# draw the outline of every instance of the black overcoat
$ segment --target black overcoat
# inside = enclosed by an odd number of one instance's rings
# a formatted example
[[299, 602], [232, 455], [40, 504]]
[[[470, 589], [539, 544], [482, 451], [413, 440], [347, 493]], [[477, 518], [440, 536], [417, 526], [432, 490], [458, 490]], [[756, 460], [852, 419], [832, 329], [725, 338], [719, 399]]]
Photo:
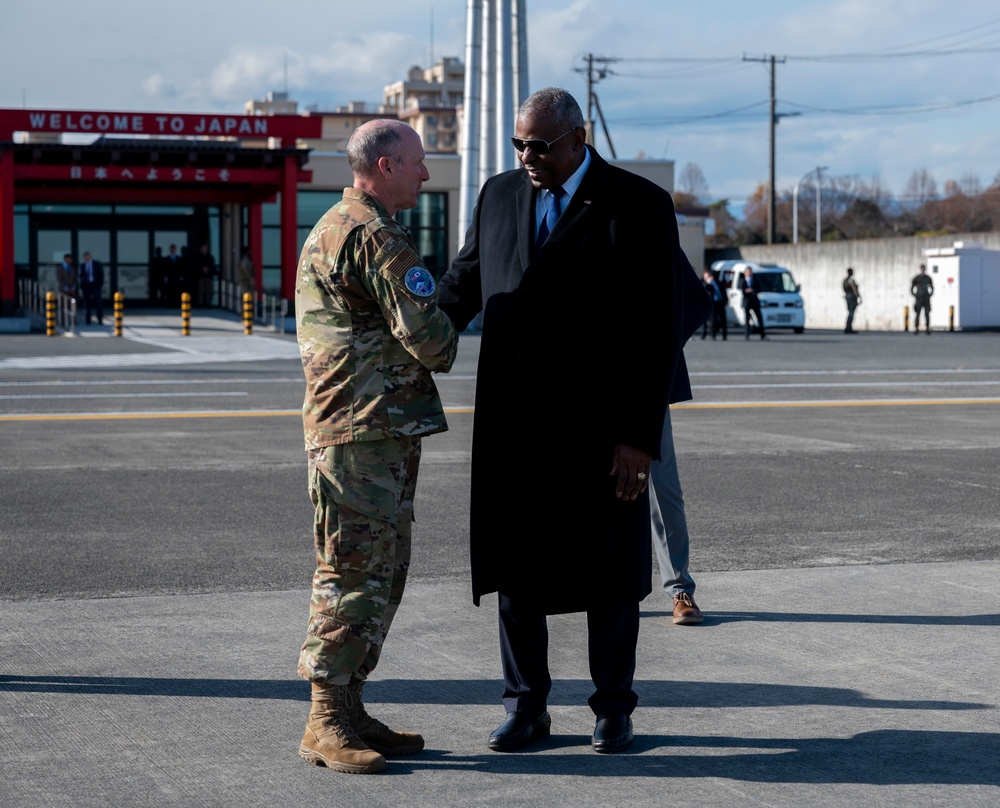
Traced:
[[630, 503], [616, 498], [611, 470], [613, 448], [619, 443], [644, 450], [656, 459], [667, 402], [681, 358], [684, 331], [681, 304], [681, 254], [673, 204], [668, 192], [643, 178], [608, 164], [591, 149], [592, 164], [541, 250], [534, 251], [535, 190], [522, 169], [490, 178], [481, 190], [464, 246], [441, 284], [439, 304], [461, 330], [482, 310], [483, 316], [473, 435], [470, 530], [473, 599], [495, 591], [529, 599], [549, 614], [584, 610], [610, 601], [641, 600], [651, 592], [651, 556], [648, 493]]

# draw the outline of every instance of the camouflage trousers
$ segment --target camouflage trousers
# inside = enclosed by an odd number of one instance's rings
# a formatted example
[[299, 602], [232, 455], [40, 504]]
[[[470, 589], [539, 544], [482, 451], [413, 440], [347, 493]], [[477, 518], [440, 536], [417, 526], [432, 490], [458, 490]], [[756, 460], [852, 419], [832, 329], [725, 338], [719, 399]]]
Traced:
[[306, 639], [299, 655], [298, 673], [317, 684], [347, 685], [352, 677], [364, 680], [377, 664], [382, 647], [402, 597], [410, 560], [413, 504], [421, 447], [420, 437], [402, 437], [382, 440], [354, 442], [309, 451], [309, 494], [315, 507], [314, 530], [316, 561]]

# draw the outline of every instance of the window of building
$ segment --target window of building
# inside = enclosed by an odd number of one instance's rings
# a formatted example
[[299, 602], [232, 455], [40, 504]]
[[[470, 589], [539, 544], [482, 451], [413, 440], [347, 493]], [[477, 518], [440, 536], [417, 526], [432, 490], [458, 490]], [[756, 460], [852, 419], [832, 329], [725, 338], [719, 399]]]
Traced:
[[418, 206], [413, 209], [399, 212], [396, 217], [399, 222], [408, 228], [428, 269], [436, 273], [443, 273], [447, 268], [447, 194], [440, 192], [422, 192], [418, 198]]
[[[281, 290], [281, 232], [280, 193], [275, 202], [262, 205], [262, 246], [261, 269], [263, 290], [270, 294], [279, 294]], [[300, 251], [311, 229], [327, 210], [342, 199], [342, 191], [325, 191], [299, 190], [297, 199], [298, 211], [297, 215], [296, 250]], [[286, 296], [291, 297], [293, 290], [283, 290]], [[249, 244], [249, 237], [245, 234], [245, 241]]]
[[[442, 273], [447, 267], [447, 192], [421, 192], [417, 208], [397, 212], [396, 219], [409, 230], [428, 268]], [[262, 205], [263, 238], [261, 263], [263, 288], [268, 293], [277, 294], [281, 286], [280, 196], [275, 202]], [[298, 195], [297, 252], [301, 250], [311, 230], [326, 211], [342, 199], [342, 191], [320, 190], [299, 190]], [[291, 297], [293, 290], [283, 290], [286, 297]]]

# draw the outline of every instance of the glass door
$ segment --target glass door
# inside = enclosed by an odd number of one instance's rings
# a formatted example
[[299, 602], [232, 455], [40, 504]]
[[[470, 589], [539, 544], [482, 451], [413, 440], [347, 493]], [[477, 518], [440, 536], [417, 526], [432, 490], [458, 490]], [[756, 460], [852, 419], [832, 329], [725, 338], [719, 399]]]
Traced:
[[48, 210], [30, 215], [29, 228], [32, 234], [29, 261], [37, 270], [37, 280], [42, 291], [55, 290], [57, 286], [57, 270], [65, 254], [71, 254], [77, 267], [86, 251], [104, 267], [103, 299], [110, 302], [115, 292], [122, 291], [127, 305], [172, 305], [160, 286], [161, 269], [157, 260], [157, 247], [165, 258], [173, 245], [178, 256], [187, 253], [189, 245], [198, 243], [197, 234], [208, 230], [208, 215], [203, 213], [150, 209], [149, 213], [133, 210], [92, 213], [87, 210], [70, 210], [69, 205], [57, 210]]
[[189, 234], [188, 230], [157, 229], [152, 232], [153, 255], [151, 262], [151, 298], [160, 305], [175, 307], [180, 305], [180, 296], [183, 290], [185, 265], [189, 251]]
[[113, 264], [110, 247], [111, 243], [110, 232], [106, 229], [81, 229], [76, 232], [77, 253], [73, 254], [79, 271], [84, 253], [90, 252], [92, 259], [100, 262], [104, 270], [103, 284], [101, 294], [102, 300], [107, 301], [111, 299], [113, 286], [112, 277]]
[[39, 228], [36, 232], [36, 259], [38, 288], [43, 292], [58, 290], [57, 275], [57, 269], [61, 264], [65, 254], [70, 253], [76, 260], [76, 254], [73, 240], [75, 233], [69, 229], [43, 229]]

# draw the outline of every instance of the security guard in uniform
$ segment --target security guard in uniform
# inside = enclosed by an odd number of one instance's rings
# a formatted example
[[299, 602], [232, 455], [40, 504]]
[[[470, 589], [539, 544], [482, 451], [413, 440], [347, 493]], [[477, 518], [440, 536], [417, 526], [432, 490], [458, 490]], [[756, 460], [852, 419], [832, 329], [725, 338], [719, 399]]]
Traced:
[[844, 333], [851, 334], [857, 333], [853, 328], [853, 323], [857, 307], [861, 302], [861, 298], [859, 288], [854, 276], [853, 268], [848, 267], [846, 271], [846, 275], [842, 283], [848, 313]]
[[424, 740], [418, 733], [394, 731], [367, 713], [361, 699], [364, 682], [377, 664], [386, 634], [401, 600], [409, 563], [413, 505], [422, 436], [448, 429], [431, 371], [449, 371], [457, 354], [458, 334], [437, 305], [437, 279], [425, 266], [408, 232], [392, 218], [398, 210], [415, 207], [422, 183], [429, 179], [420, 138], [414, 130], [398, 120], [380, 119], [368, 122], [354, 133], [346, 148], [355, 183], [315, 226], [302, 249], [296, 284], [297, 334], [307, 385], [303, 410], [305, 443], [309, 459], [309, 493], [315, 508], [314, 528], [316, 559], [307, 635], [299, 657], [298, 672], [312, 683], [312, 707], [299, 751], [304, 760], [347, 773], [375, 773], [386, 769], [386, 757], [421, 752]]
[[934, 292], [933, 281], [927, 273], [926, 265], [921, 264], [917, 275], [911, 279], [911, 295], [915, 298], [914, 309], [915, 314], [914, 327], [914, 333], [919, 334], [920, 311], [924, 311], [924, 322], [927, 335], [931, 333], [929, 322], [930, 300]]

